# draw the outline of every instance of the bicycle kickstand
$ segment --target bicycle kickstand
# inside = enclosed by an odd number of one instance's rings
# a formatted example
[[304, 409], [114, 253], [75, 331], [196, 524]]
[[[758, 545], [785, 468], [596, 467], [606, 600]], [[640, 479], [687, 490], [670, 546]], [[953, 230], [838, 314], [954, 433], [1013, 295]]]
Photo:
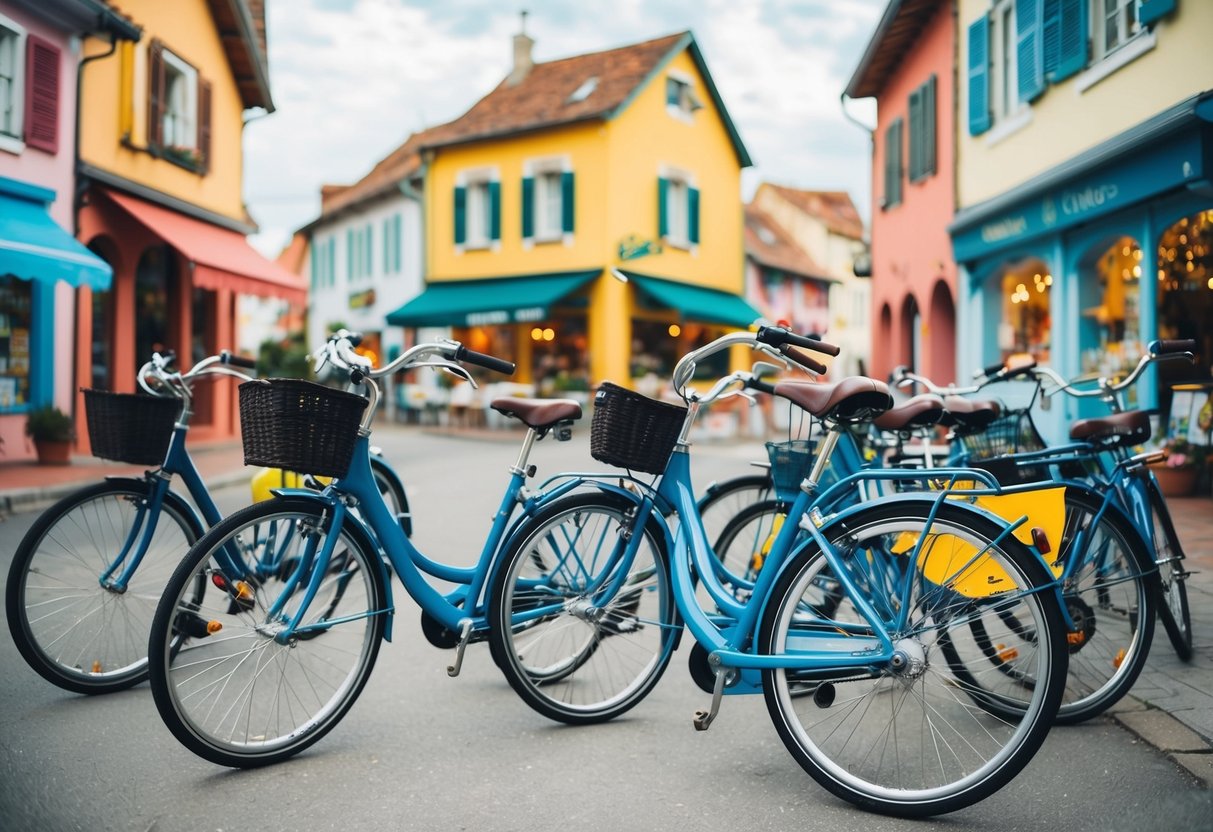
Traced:
[[454, 664], [447, 667], [447, 672], [450, 677], [457, 677], [460, 672], [466, 647], [469, 641], [472, 630], [472, 623], [471, 619], [464, 619], [461, 625], [460, 632], [460, 640], [458, 646]]
[[694, 729], [698, 731], [706, 731], [717, 716], [720, 708], [724, 688], [727, 684], [731, 684], [736, 677], [737, 670], [721, 666], [719, 658], [714, 655], [709, 657], [709, 661], [715, 668], [715, 678], [712, 697], [709, 710], [705, 711], [700, 709], [695, 712], [693, 720]]

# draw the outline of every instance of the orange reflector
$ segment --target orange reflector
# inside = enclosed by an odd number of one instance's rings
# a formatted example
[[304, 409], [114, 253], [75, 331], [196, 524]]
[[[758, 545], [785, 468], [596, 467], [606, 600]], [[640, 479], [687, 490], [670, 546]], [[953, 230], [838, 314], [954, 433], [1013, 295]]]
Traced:
[[220, 622], [215, 620], [207, 621], [206, 629], [208, 634], [214, 634], [218, 632], [223, 628], [223, 624]]
[[1067, 643], [1071, 645], [1082, 645], [1085, 641], [1085, 636], [1083, 632], [1079, 631], [1067, 633]]
[[1004, 645], [997, 645], [997, 655], [1000, 660], [1004, 662], [1009, 662], [1017, 658], [1019, 654], [1017, 649], [1012, 647], [1008, 647]]
[[1126, 651], [1122, 647], [1118, 652], [1113, 661], [1114, 668], [1119, 669], [1121, 666], [1126, 656]]
[[250, 586], [246, 583], [242, 581], [237, 581], [236, 586], [236, 595], [239, 600], [252, 600], [254, 593]]
[[91, 673], [98, 674], [102, 672], [102, 668], [101, 664], [99, 660], [94, 660]]

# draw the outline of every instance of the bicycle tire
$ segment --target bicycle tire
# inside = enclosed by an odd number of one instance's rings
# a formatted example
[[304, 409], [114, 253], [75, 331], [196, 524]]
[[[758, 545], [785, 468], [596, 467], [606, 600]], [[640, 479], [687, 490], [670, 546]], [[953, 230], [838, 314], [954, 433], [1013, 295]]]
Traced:
[[1159, 596], [1158, 613], [1176, 655], [1183, 661], [1190, 661], [1193, 656], [1193, 637], [1189, 604], [1186, 589], [1186, 573], [1183, 565], [1184, 553], [1164, 498], [1154, 482], [1148, 481], [1148, 489], [1155, 544], [1155, 559], [1159, 572]]
[[371, 471], [378, 489], [393, 517], [397, 518], [405, 535], [411, 537], [413, 530], [413, 521], [404, 484], [393, 468], [383, 459], [376, 455], [370, 455]]
[[156, 604], [172, 570], [204, 532], [199, 521], [184, 499], [172, 492], [166, 493], [158, 517], [141, 520], [156, 523], [148, 548], [125, 591], [106, 589], [100, 579], [127, 539], [138, 516], [138, 505], [147, 499], [151, 486], [147, 480], [116, 478], [77, 490], [51, 506], [35, 521], [18, 546], [9, 570], [6, 588], [6, 614], [10, 631], [21, 656], [40, 676], [63, 689], [82, 694], [106, 694], [129, 688], [147, 678], [147, 638]]
[[[493, 658], [522, 700], [547, 718], [569, 724], [593, 724], [613, 719], [638, 704], [658, 682], [669, 662], [681, 626], [675, 609], [663, 536], [650, 524], [638, 532], [645, 535], [639, 550], [610, 597], [601, 596], [601, 588], [612, 583], [619, 565], [609, 547], [622, 539], [633, 503], [623, 498], [602, 493], [584, 493], [560, 498], [527, 519], [515, 534], [490, 584], [489, 639]], [[517, 618], [550, 606], [550, 613], [524, 622]]]
[[726, 523], [713, 544], [714, 551], [727, 573], [744, 579], [752, 583], [756, 580], [774, 537], [787, 516], [788, 504], [774, 499], [766, 499], [751, 503], [740, 510]]
[[774, 498], [774, 486], [769, 474], [755, 474], [738, 476], [710, 485], [698, 501], [698, 509], [709, 542], [715, 543], [728, 522], [742, 510], [751, 504], [768, 500]]
[[[1000, 526], [958, 505], [939, 504], [932, 529], [937, 545], [925, 549], [903, 577], [913, 581], [907, 625], [893, 640], [904, 659], [900, 673], [891, 663], [862, 670], [838, 670], [810, 696], [804, 696], [804, 675], [783, 669], [763, 670], [764, 697], [774, 725], [789, 752], [812, 778], [834, 795], [870, 811], [906, 817], [921, 817], [954, 811], [976, 803], [1006, 785], [1034, 755], [1047, 735], [1064, 691], [1067, 658], [1063, 620], [1055, 594], [1032, 590], [1052, 580], [1041, 561], [1013, 537], [975, 559], [969, 556], [997, 537]], [[971, 703], [990, 692], [968, 690], [952, 673], [952, 662], [939, 661], [938, 637], [950, 628], [965, 627], [964, 609], [975, 602], [1013, 607], [1039, 634], [1033, 655], [1020, 658], [1039, 682], [1031, 690], [1029, 705], [1010, 719], [998, 719]], [[830, 578], [828, 560], [810, 540], [787, 565], [776, 582], [763, 616], [758, 642], [763, 653], [783, 654], [799, 627], [830, 635], [846, 624], [869, 628], [847, 596], [826, 619], [815, 612], [823, 578]], [[934, 500], [880, 502], [820, 529], [826, 539], [846, 552], [846, 566], [860, 578], [870, 559], [890, 558], [899, 539], [920, 537], [934, 504]], [[948, 563], [980, 566], [989, 559], [1013, 585], [996, 595], [970, 598], [955, 588], [960, 582]], [[948, 540], [965, 542], [970, 548], [958, 550], [943, 544]], [[888, 600], [871, 596], [878, 610]], [[945, 571], [932, 578], [935, 563]]]
[[[301, 633], [283, 645], [273, 637], [302, 600], [307, 588], [306, 538], [333, 534], [331, 512], [311, 498], [279, 497], [237, 511], [205, 534], [175, 571], [156, 610], [149, 645], [150, 680], [155, 704], [167, 727], [181, 743], [205, 760], [244, 769], [274, 763], [299, 753], [325, 736], [344, 716], [360, 694], [374, 666], [386, 627], [387, 595], [376, 548], [356, 524], [343, 524], [324, 578], [302, 624], [331, 619], [338, 622], [326, 629]], [[209, 589], [200, 604], [191, 604], [183, 589], [201, 575], [219, 589]], [[238, 548], [246, 574], [241, 582], [225, 575], [225, 553]], [[280, 616], [269, 616], [269, 606], [280, 596], [293, 573], [301, 575]], [[178, 651], [169, 646], [182, 632], [187, 638]]]

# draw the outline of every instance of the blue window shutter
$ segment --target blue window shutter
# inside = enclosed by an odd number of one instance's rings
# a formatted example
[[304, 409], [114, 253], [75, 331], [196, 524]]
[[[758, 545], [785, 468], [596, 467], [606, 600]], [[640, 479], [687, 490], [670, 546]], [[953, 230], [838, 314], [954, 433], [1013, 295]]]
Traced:
[[562, 199], [562, 232], [567, 233], [573, 233], [575, 224], [575, 188], [574, 173], [570, 171], [564, 171], [561, 177]]
[[1054, 76], [1060, 57], [1060, 43], [1061, 9], [1063, 0], [1043, 0], [1042, 7], [1041, 39], [1042, 47], [1042, 69], [1046, 81], [1055, 81]]
[[454, 190], [454, 241], [457, 246], [466, 243], [466, 188], [457, 186]]
[[969, 97], [968, 110], [969, 134], [975, 136], [980, 135], [991, 127], [991, 119], [989, 105], [989, 77], [988, 54], [989, 20], [984, 16], [970, 24], [968, 31], [968, 63], [967, 72]]
[[396, 214], [394, 218], [394, 237], [395, 241], [394, 250], [394, 272], [399, 274], [402, 270], [402, 214]]
[[382, 256], [383, 270], [384, 275], [391, 273], [392, 253], [391, 220], [388, 218], [382, 222], [383, 258]]
[[700, 242], [699, 225], [700, 193], [698, 189], [689, 187], [687, 188], [688, 198], [688, 241], [692, 244], [696, 245]]
[[370, 276], [373, 272], [373, 224], [368, 224], [365, 229], [365, 242], [364, 246], [365, 256], [364, 266], [363, 270], [364, 276]]
[[1145, 25], [1152, 24], [1176, 8], [1177, 0], [1140, 0], [1138, 13], [1140, 24]]
[[529, 176], [522, 179], [522, 238], [531, 240], [534, 236], [534, 178]]
[[1088, 3], [1084, 0], [1051, 0], [1058, 4], [1058, 36], [1056, 65], [1051, 78], [1052, 82], [1058, 82], [1075, 74], [1085, 68], [1087, 61], [1089, 23], [1088, 22]]
[[336, 286], [336, 255], [335, 238], [330, 238], [328, 245], [328, 256], [329, 266], [327, 275], [330, 286]]
[[347, 228], [346, 242], [347, 254], [347, 281], [352, 280], [354, 276], [356, 251], [354, 243], [354, 230], [351, 228]]
[[659, 238], [667, 237], [669, 233], [669, 227], [667, 206], [669, 182], [666, 178], [658, 178], [658, 232]]
[[922, 144], [924, 139], [923, 130], [923, 99], [921, 87], [911, 93], [908, 104], [909, 118], [909, 179], [912, 183], [922, 176]]
[[320, 262], [319, 257], [322, 251], [318, 246], [314, 245], [312, 251], [312, 256], [310, 266], [310, 284], [313, 289], [317, 288], [320, 272]]
[[1015, 0], [1016, 28], [1016, 68], [1018, 80], [1018, 97], [1021, 102], [1028, 102], [1036, 99], [1044, 92], [1042, 40], [1042, 0]]
[[488, 185], [490, 208], [490, 221], [489, 225], [490, 231], [490, 240], [497, 241], [501, 239], [500, 216], [500, 183], [496, 181], [490, 181]]

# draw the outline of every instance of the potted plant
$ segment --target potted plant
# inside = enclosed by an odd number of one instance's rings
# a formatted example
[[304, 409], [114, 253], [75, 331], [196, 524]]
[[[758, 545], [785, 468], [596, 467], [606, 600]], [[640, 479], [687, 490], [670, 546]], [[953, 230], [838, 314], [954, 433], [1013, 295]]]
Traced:
[[74, 432], [72, 418], [51, 404], [31, 410], [28, 414], [25, 431], [34, 443], [39, 463], [65, 465], [70, 463], [70, 456]]
[[1169, 438], [1159, 448], [1168, 455], [1163, 461], [1150, 466], [1159, 486], [1161, 493], [1166, 497], [1180, 497], [1192, 495], [1199, 475], [1199, 463], [1202, 457], [1198, 450], [1182, 438]]

